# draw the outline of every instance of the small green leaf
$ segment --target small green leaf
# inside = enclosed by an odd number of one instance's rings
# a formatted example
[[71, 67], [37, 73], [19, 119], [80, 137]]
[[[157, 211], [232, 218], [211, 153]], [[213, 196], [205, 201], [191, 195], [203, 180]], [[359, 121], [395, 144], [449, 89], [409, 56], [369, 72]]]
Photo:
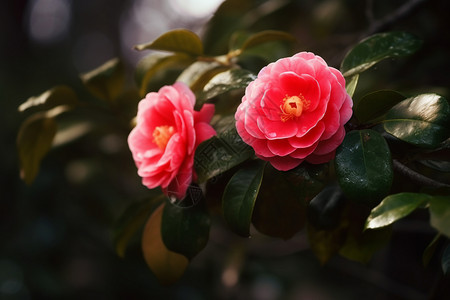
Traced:
[[[197, 203], [196, 205], [189, 207], [167, 203], [164, 209], [162, 219], [161, 230], [162, 238], [166, 247], [170, 250], [183, 255], [189, 259], [191, 259], [206, 246], [209, 236], [210, 222], [210, 218], [203, 200], [202, 198], [199, 203], [194, 199], [190, 199], [189, 203]], [[186, 197], [190, 197], [190, 193], [188, 193]]]
[[365, 228], [373, 229], [382, 227], [387, 226], [408, 215], [416, 209], [420, 207], [430, 200], [430, 196], [426, 194], [414, 193], [400, 193], [396, 194], [390, 195], [382, 200], [382, 201], [377, 207], [373, 208], [366, 222]]
[[367, 230], [357, 235], [352, 234], [348, 234], [345, 242], [342, 247], [339, 251], [339, 254], [351, 260], [363, 263], [368, 263], [375, 253], [382, 248], [387, 245], [391, 237], [392, 233], [392, 227], [382, 227], [384, 228], [373, 230]]
[[217, 132], [217, 135], [201, 143], [196, 150], [194, 161], [194, 165], [198, 178], [198, 182], [204, 182], [209, 179], [231, 169], [241, 163], [254, 156], [254, 152], [252, 148], [242, 141], [236, 130], [234, 118], [232, 115], [221, 119], [219, 123], [214, 126]]
[[139, 88], [139, 96], [144, 97], [148, 91], [148, 86], [152, 79], [160, 74], [158, 73], [171, 69], [180, 69], [180, 74], [182, 68], [188, 67], [195, 60], [191, 57], [183, 53], [177, 53], [172, 55], [164, 53], [152, 53], [139, 61], [136, 68], [135, 78]]
[[85, 74], [81, 75], [81, 79], [87, 88], [93, 95], [102, 100], [109, 102], [114, 102], [119, 96], [123, 91], [123, 87], [125, 80], [125, 74], [124, 67], [121, 61], [118, 58], [110, 60], [101, 66]]
[[359, 77], [359, 74], [355, 74], [348, 79], [346, 79], [346, 90], [350, 97], [353, 97], [354, 93], [356, 89]]
[[22, 179], [28, 184], [32, 183], [38, 173], [41, 161], [46, 154], [51, 148], [54, 137], [56, 133], [57, 127], [55, 120], [51, 117], [49, 117], [44, 113], [38, 113], [33, 115], [24, 122], [22, 124], [19, 130], [17, 141], [17, 146], [19, 151], [20, 167], [21, 172], [20, 173]]
[[235, 89], [243, 89], [247, 87], [249, 83], [256, 79], [254, 74], [244, 69], [238, 69], [236, 68], [222, 72], [214, 76], [204, 87], [202, 92], [198, 94], [197, 100], [205, 100], [210, 99], [219, 95]]
[[159, 50], [173, 52], [183, 53], [194, 56], [199, 56], [203, 54], [203, 46], [202, 42], [198, 36], [194, 32], [184, 29], [176, 29], [167, 32], [158, 37], [157, 39], [149, 43], [137, 45], [135, 49], [140, 51], [145, 50]]
[[296, 38], [292, 35], [286, 32], [274, 30], [266, 30], [254, 34], [248, 37], [243, 44], [240, 49], [242, 52], [253, 47], [269, 42], [278, 41], [288, 41], [292, 42], [296, 41]]
[[430, 222], [431, 226], [438, 230], [441, 233], [449, 238], [450, 238], [450, 196], [433, 196], [429, 201]]
[[183, 274], [189, 263], [189, 261], [185, 256], [167, 249], [162, 239], [161, 232], [162, 214], [163, 216], [164, 202], [152, 213], [145, 226], [142, 237], [142, 249], [144, 258], [147, 264], [155, 275], [160, 283], [164, 285], [168, 285], [177, 281]]
[[265, 163], [258, 160], [249, 166], [241, 169], [231, 178], [225, 189], [222, 200], [222, 208], [225, 220], [226, 220], [233, 231], [242, 236], [247, 237], [250, 235], [250, 227], [255, 201], [259, 191], [264, 171]]
[[375, 122], [381, 120], [384, 114], [385, 114], [395, 105], [405, 99], [405, 97], [399, 93], [394, 91], [388, 90], [382, 90], [365, 95], [361, 100], [357, 102], [354, 108], [354, 113], [357, 119], [362, 123]]
[[431, 259], [435, 252], [440, 240], [441, 240], [442, 235], [439, 233], [438, 233], [429, 244], [424, 251], [422, 258], [423, 265], [426, 267], [429, 263]]
[[159, 206], [160, 206], [164, 199], [162, 195], [158, 196], [151, 199], [146, 199], [140, 202], [134, 203], [128, 207], [117, 222], [114, 241], [115, 247], [117, 253], [120, 257], [124, 257], [127, 247], [131, 240], [136, 234], [145, 224], [148, 219], [150, 214]]
[[447, 246], [444, 251], [441, 262], [443, 273], [446, 274], [449, 272], [450, 268], [450, 245], [447, 245]]
[[378, 33], [363, 40], [347, 53], [341, 65], [341, 71], [345, 77], [348, 77], [362, 72], [368, 69], [380, 61], [388, 58], [405, 56], [410, 55], [419, 49], [422, 43], [418, 38], [411, 34], [404, 32], [392, 32], [388, 33]]
[[391, 155], [389, 148], [385, 140], [378, 132], [368, 129], [369, 130], [353, 131], [349, 132], [344, 139], [343, 143], [337, 148], [335, 162], [336, 172], [339, 184], [347, 197], [356, 201], [371, 204], [377, 203], [389, 192], [393, 179], [393, 171]]
[[384, 129], [397, 138], [404, 141], [420, 147], [431, 148], [437, 148], [443, 142], [450, 137], [450, 106], [445, 98], [435, 94], [423, 94], [406, 99], [396, 105], [388, 112], [384, 121]]
[[347, 227], [346, 224], [342, 224], [330, 230], [322, 230], [316, 229], [313, 225], [308, 223], [307, 226], [307, 232], [309, 244], [312, 251], [322, 265], [326, 263], [333, 255], [337, 253], [344, 243], [346, 238]]
[[69, 87], [64, 85], [60, 85], [53, 88], [45, 92], [38, 96], [31, 97], [25, 102], [20, 105], [18, 109], [21, 113], [22, 112], [32, 109], [41, 110], [48, 110], [60, 105], [75, 106], [78, 102], [77, 96], [73, 90]]
[[225, 66], [217, 62], [213, 62], [197, 61], [192, 64], [182, 72], [179, 76], [176, 81], [180, 81], [184, 83], [189, 86], [194, 93], [197, 93], [203, 90], [204, 86], [216, 75], [229, 69], [229, 66]]

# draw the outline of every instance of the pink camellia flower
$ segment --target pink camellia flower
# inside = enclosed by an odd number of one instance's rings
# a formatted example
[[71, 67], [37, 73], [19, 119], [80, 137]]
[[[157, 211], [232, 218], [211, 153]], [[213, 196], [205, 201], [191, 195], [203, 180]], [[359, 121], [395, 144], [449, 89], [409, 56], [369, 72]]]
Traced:
[[144, 99], [138, 104], [137, 124], [128, 137], [128, 143], [138, 169], [138, 173], [142, 178], [143, 184], [149, 188], [161, 187], [166, 195], [180, 199], [184, 198], [188, 187], [196, 177], [193, 167], [195, 150], [200, 143], [216, 134], [215, 131], [209, 123], [214, 113], [214, 104], [204, 104], [200, 111], [194, 111], [195, 97], [192, 91], [183, 83], [178, 82], [171, 86], [163, 86], [158, 93], [154, 92], [148, 93]]
[[334, 68], [328, 66], [324, 60], [320, 57], [308, 52], [301, 52], [291, 57], [281, 59], [263, 68], [259, 73], [257, 78], [247, 86], [242, 102], [235, 113], [236, 125], [237, 130], [243, 141], [252, 146], [259, 158], [269, 161], [276, 169], [284, 171], [292, 169], [304, 161], [316, 164], [327, 162], [334, 158], [335, 150], [343, 141], [345, 135], [344, 124], [351, 118], [353, 101], [345, 89], [345, 81], [341, 73]]

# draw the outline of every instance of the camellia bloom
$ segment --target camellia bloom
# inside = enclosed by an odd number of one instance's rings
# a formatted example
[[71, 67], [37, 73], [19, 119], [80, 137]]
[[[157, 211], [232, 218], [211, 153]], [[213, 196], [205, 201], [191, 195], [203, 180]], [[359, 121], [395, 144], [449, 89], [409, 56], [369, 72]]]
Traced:
[[328, 66], [324, 60], [320, 57], [308, 52], [302, 52], [290, 57], [281, 59], [263, 68], [259, 73], [257, 78], [247, 86], [242, 102], [235, 113], [236, 125], [237, 130], [243, 141], [252, 146], [259, 158], [269, 161], [276, 169], [284, 171], [294, 168], [304, 161], [317, 164], [327, 162], [334, 158], [335, 150], [343, 141], [345, 134], [344, 124], [349, 120], [352, 114], [352, 100], [345, 90], [345, 81], [341, 73], [334, 68]]
[[214, 104], [204, 104], [200, 111], [194, 111], [195, 97], [192, 91], [183, 83], [178, 82], [171, 86], [163, 86], [158, 93], [154, 92], [148, 93], [144, 99], [139, 102], [137, 117], [137, 124], [128, 137], [128, 143], [138, 169], [138, 173], [142, 178], [143, 184], [149, 188], [161, 187], [166, 195], [180, 199], [184, 198], [188, 187], [195, 177], [195, 173], [193, 167], [195, 150], [201, 142], [215, 135], [215, 131], [209, 123], [214, 113]]

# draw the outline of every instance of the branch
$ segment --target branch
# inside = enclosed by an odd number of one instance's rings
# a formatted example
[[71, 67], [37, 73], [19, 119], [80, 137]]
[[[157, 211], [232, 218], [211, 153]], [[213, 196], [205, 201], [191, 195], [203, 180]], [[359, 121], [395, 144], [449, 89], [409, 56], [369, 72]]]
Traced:
[[394, 23], [400, 19], [408, 15], [414, 9], [420, 4], [427, 0], [412, 0], [405, 3], [392, 13], [387, 15], [383, 19], [379, 20], [373, 20], [373, 16], [371, 12], [369, 14], [368, 10], [372, 8], [372, 1], [367, 1], [366, 16], [372, 16], [372, 20], [369, 20], [370, 24], [368, 30], [364, 34], [364, 36], [368, 36], [373, 34], [382, 30], [387, 26]]
[[430, 187], [435, 188], [450, 188], [450, 185], [435, 180], [425, 176], [409, 168], [405, 165], [394, 159], [393, 161], [393, 165], [394, 169], [403, 175], [411, 179], [412, 181], [421, 185]]

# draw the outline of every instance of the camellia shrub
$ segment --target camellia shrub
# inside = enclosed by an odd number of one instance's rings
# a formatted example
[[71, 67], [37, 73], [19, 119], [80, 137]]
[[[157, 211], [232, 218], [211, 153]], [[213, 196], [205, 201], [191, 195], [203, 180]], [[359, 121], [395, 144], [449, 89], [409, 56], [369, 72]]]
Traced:
[[[83, 101], [69, 86], [58, 86], [28, 100], [18, 108], [28, 115], [20, 129], [17, 139], [22, 179], [31, 184], [38, 173], [41, 161], [52, 147], [56, 135], [69, 112], [72, 126], [77, 123], [76, 115], [82, 110], [110, 114], [129, 131], [128, 145], [143, 185], [148, 187], [151, 198], [125, 212], [115, 239], [117, 253], [124, 257], [129, 241], [142, 230], [142, 250], [145, 261], [162, 284], [173, 283], [181, 277], [190, 262], [208, 243], [212, 215], [223, 217], [229, 230], [242, 237], [249, 237], [253, 230], [269, 236], [288, 240], [303, 229], [307, 235], [311, 250], [323, 264], [337, 254], [356, 261], [368, 262], [374, 253], [389, 242], [392, 224], [417, 210], [428, 210], [430, 224], [437, 232], [424, 254], [424, 261], [430, 260], [436, 242], [450, 238], [450, 185], [435, 174], [448, 171], [448, 157], [450, 146], [450, 107], [447, 99], [433, 92], [410, 95], [391, 90], [375, 90], [361, 97], [353, 97], [362, 73], [385, 59], [406, 60], [423, 45], [419, 38], [407, 32], [384, 32], [369, 36], [352, 46], [338, 68], [331, 67], [319, 54], [304, 49], [279, 57], [266, 49], [287, 49], [296, 39], [287, 32], [272, 30], [251, 33], [238, 31], [230, 37], [228, 52], [208, 54], [199, 35], [184, 29], [176, 29], [163, 34], [153, 41], [135, 47], [137, 51], [152, 51], [137, 64], [135, 72], [136, 86], [129, 88], [124, 83], [124, 65], [116, 58], [80, 77], [86, 88], [99, 102]], [[446, 273], [450, 262], [450, 249], [448, 245], [442, 256], [442, 265]], [[423, 168], [412, 168], [411, 164], [420, 164]], [[410, 189], [411, 184], [421, 189]]]

